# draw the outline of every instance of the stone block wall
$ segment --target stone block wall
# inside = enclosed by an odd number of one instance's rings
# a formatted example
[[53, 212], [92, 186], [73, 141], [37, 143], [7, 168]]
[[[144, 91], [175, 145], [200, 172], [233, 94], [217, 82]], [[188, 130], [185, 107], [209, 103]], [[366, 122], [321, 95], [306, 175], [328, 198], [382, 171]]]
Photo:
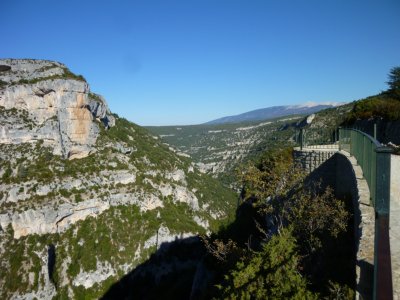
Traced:
[[294, 151], [294, 156], [295, 162], [299, 164], [303, 169], [309, 173], [313, 172], [313, 171], [335, 154], [337, 151], [332, 150], [328, 149], [326, 150], [306, 149], [300, 150], [300, 148], [295, 148]]

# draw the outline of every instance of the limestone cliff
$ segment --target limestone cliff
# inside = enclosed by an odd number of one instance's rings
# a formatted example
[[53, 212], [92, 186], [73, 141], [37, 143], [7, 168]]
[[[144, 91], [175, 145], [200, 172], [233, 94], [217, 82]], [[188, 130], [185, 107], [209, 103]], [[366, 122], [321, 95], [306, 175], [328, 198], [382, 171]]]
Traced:
[[4, 117], [0, 122], [0, 143], [15, 144], [44, 140], [45, 144], [51, 146], [54, 154], [62, 155], [71, 159], [85, 157], [92, 151], [99, 132], [98, 124], [94, 120], [100, 120], [108, 127], [114, 125], [114, 120], [109, 111], [104, 99], [90, 92], [89, 86], [83, 77], [74, 75], [62, 64], [56, 62], [36, 60], [2, 59], [0, 63], [0, 106], [7, 110], [22, 110], [27, 113], [21, 118], [15, 117], [9, 122], [5, 122]]

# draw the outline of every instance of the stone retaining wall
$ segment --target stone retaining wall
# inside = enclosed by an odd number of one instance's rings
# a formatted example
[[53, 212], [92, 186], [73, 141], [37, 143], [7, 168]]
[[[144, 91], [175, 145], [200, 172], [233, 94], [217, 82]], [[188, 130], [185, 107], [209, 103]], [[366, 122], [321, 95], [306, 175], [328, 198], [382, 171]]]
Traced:
[[368, 186], [361, 169], [354, 157], [344, 151], [336, 151], [332, 149], [304, 149], [294, 148], [294, 159], [305, 170], [309, 173], [308, 179], [312, 181], [320, 181], [322, 187], [331, 186], [334, 190], [336, 197], [340, 199], [351, 199], [353, 205], [354, 223], [354, 234], [356, 245], [357, 256], [356, 269], [356, 285], [357, 299], [372, 299], [373, 280], [375, 215], [374, 209], [370, 204], [370, 195]]
[[301, 151], [300, 148], [294, 148], [294, 156], [295, 162], [299, 164], [305, 170], [309, 173], [313, 171], [335, 154], [338, 151], [331, 149], [322, 149], [320, 150], [303, 148]]

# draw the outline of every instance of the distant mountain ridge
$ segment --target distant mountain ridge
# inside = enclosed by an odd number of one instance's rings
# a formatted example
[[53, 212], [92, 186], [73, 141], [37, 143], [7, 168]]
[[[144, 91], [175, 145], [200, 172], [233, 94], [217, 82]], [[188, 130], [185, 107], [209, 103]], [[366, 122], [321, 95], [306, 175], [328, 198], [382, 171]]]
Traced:
[[339, 106], [346, 103], [333, 102], [317, 103], [312, 102], [308, 102], [303, 104], [298, 105], [278, 106], [269, 107], [255, 110], [232, 116], [228, 116], [217, 119], [204, 123], [210, 125], [221, 124], [234, 123], [247, 122], [260, 121], [279, 117], [291, 115], [308, 114], [314, 113], [324, 109]]

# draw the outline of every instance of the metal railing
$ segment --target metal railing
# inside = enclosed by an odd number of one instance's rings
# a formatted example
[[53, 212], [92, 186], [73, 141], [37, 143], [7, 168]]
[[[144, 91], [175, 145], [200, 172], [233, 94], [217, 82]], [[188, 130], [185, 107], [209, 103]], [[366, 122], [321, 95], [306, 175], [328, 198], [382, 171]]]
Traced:
[[370, 191], [370, 197], [371, 203], [375, 208], [376, 190], [376, 168], [377, 154], [376, 149], [379, 149], [381, 146], [379, 142], [370, 136], [358, 130], [354, 129], [342, 129], [341, 127], [340, 132], [339, 149], [344, 150], [349, 153], [357, 159], [357, 162], [360, 166], [363, 172], [363, 176], [366, 180], [368, 184]]
[[355, 157], [363, 172], [363, 176], [367, 181], [371, 197], [371, 203], [378, 213], [389, 213], [390, 183], [390, 154], [392, 153], [392, 149], [384, 146], [371, 136], [359, 130], [354, 129], [340, 128], [339, 131], [339, 150], [345, 150]]
[[390, 164], [392, 149], [381, 145], [376, 139], [376, 123], [373, 127], [373, 137], [360, 130], [352, 128], [326, 129], [301, 129], [296, 132], [295, 140], [302, 150], [306, 148], [308, 149], [329, 147], [336, 148], [339, 141], [339, 150], [346, 151], [355, 157], [363, 172], [363, 176], [367, 182], [370, 192], [370, 201], [375, 211], [374, 269], [373, 294], [373, 299], [393, 299], [393, 289], [390, 247], [389, 228], [390, 198]]
[[390, 249], [389, 230], [390, 190], [390, 155], [392, 151], [390, 147], [385, 147], [371, 136], [359, 130], [353, 129], [339, 128], [339, 150], [345, 150], [355, 157], [363, 172], [363, 176], [366, 180], [370, 190], [371, 204], [374, 208], [376, 217], [375, 220], [375, 232], [374, 273], [374, 299], [393, 299], [392, 275]]
[[301, 149], [306, 148], [310, 149], [314, 149], [318, 148], [319, 149], [324, 148], [329, 149], [336, 148], [336, 144], [338, 140], [339, 133], [337, 128], [333, 129], [327, 128], [322, 129], [318, 128], [319, 129], [311, 128], [303, 128], [296, 131], [296, 139], [295, 137], [296, 142], [300, 147]]

